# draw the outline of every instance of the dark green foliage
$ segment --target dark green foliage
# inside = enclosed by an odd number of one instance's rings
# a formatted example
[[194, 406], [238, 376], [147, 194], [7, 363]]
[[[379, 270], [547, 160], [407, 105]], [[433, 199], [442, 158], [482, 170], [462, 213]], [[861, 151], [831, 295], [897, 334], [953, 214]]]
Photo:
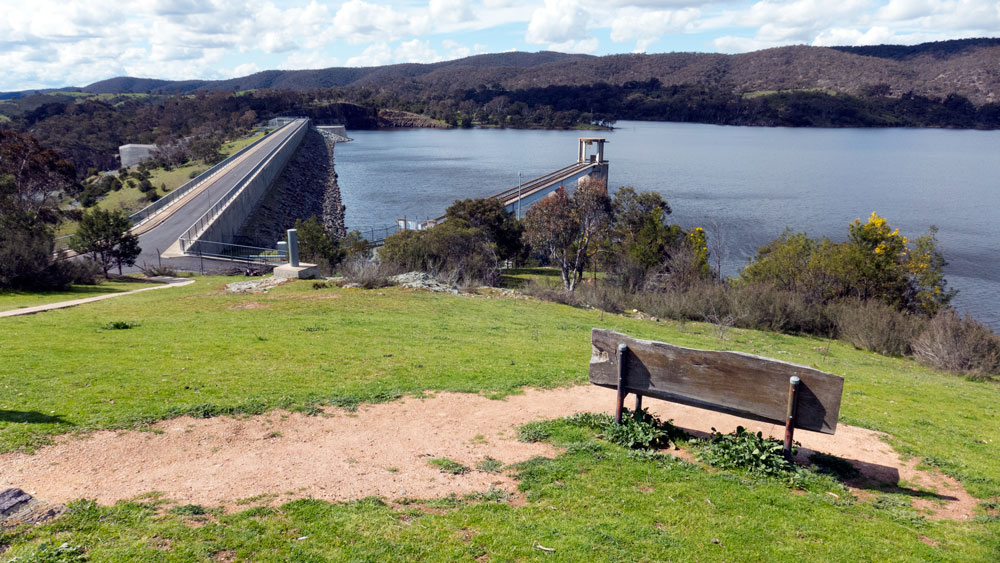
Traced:
[[678, 226], [667, 224], [667, 217], [673, 211], [660, 194], [649, 192], [638, 193], [631, 187], [619, 187], [612, 203], [613, 212], [612, 221], [605, 244], [602, 262], [616, 285], [629, 292], [635, 292], [647, 289], [681, 289], [709, 278], [708, 254], [704, 244], [704, 232], [700, 229], [687, 233]]
[[435, 276], [448, 283], [470, 286], [479, 284], [494, 285], [499, 282], [499, 258], [496, 245], [483, 228], [474, 227], [467, 221], [461, 218], [450, 219], [427, 230], [405, 230], [387, 237], [383, 246], [379, 251], [380, 258], [387, 266], [402, 271], [422, 271]]
[[346, 254], [339, 244], [336, 236], [327, 230], [317, 216], [314, 215], [308, 219], [295, 221], [294, 227], [297, 231], [300, 259], [305, 262], [318, 264], [323, 274], [329, 274], [341, 261]]
[[748, 431], [739, 425], [734, 433], [724, 435], [716, 431], [711, 438], [703, 443], [698, 454], [699, 459], [713, 466], [725, 469], [736, 469], [744, 471], [753, 476], [778, 476], [792, 471], [794, 467], [782, 454], [783, 445], [781, 441], [763, 438], [761, 432], [754, 434]]
[[629, 449], [661, 449], [667, 447], [670, 443], [685, 437], [684, 433], [670, 423], [662, 421], [657, 417], [649, 413], [647, 408], [640, 411], [632, 411], [624, 408], [621, 425], [611, 420], [604, 425], [601, 437], [613, 443]]
[[70, 239], [70, 247], [79, 254], [89, 254], [101, 266], [106, 277], [110, 265], [117, 264], [120, 274], [123, 265], [133, 266], [141, 251], [138, 245], [138, 237], [130, 232], [131, 223], [127, 215], [122, 210], [106, 211], [98, 208], [83, 213], [76, 235]]
[[136, 322], [126, 321], [112, 321], [106, 324], [102, 327], [106, 330], [125, 330], [140, 326], [140, 324]]
[[571, 292], [580, 284], [584, 271], [605, 238], [610, 224], [612, 207], [605, 180], [589, 177], [580, 183], [571, 196], [562, 186], [533, 205], [526, 213], [524, 219], [524, 239], [534, 254], [550, 262], [559, 268], [564, 289]]
[[813, 302], [826, 303], [849, 298], [864, 301], [878, 301], [896, 310], [930, 316], [945, 308], [955, 293], [946, 289], [943, 269], [946, 264], [936, 246], [936, 230], [932, 227], [927, 234], [911, 241], [889, 227], [884, 219], [873, 213], [865, 223], [858, 219], [849, 225], [847, 242], [835, 243], [827, 239], [811, 239], [804, 233], [785, 232], [782, 236], [759, 249], [756, 256], [740, 275], [740, 282], [774, 286], [779, 289], [803, 294]]
[[495, 245], [499, 260], [515, 260], [521, 257], [522, 251], [521, 239], [523, 231], [521, 223], [504, 207], [503, 203], [496, 199], [478, 198], [456, 201], [446, 209], [446, 216], [449, 221], [454, 220], [462, 221], [474, 229], [479, 229], [487, 240]]
[[432, 465], [439, 468], [441, 472], [456, 475], [464, 474], [469, 472], [470, 468], [449, 458], [434, 458], [428, 461]]
[[53, 152], [40, 146], [35, 139], [27, 135], [19, 135], [0, 128], [0, 289], [48, 289], [65, 287], [74, 282], [93, 283], [93, 275], [86, 263], [75, 264], [53, 259], [54, 242], [52, 228], [62, 217], [58, 201], [62, 194], [74, 194], [78, 191], [72, 166]]

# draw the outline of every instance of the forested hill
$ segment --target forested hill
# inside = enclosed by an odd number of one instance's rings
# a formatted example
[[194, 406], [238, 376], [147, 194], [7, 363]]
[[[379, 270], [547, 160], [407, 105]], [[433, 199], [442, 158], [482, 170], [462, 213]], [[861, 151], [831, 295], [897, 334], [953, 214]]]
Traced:
[[0, 97], [0, 127], [28, 133], [73, 162], [80, 173], [117, 167], [117, 146], [127, 143], [183, 144], [195, 139], [214, 145], [264, 119], [280, 115], [305, 115], [326, 123], [339, 123], [355, 129], [426, 125], [464, 127], [557, 128], [608, 126], [621, 119], [744, 125], [818, 127], [934, 127], [1000, 129], [1000, 39], [972, 39], [919, 45], [836, 48], [793, 46], [736, 55], [686, 53], [617, 55], [598, 57], [547, 52], [491, 54], [432, 64], [404, 64], [379, 67], [266, 72], [223, 81], [176, 81], [123, 77], [107, 80], [82, 88]]
[[822, 47], [790, 46], [734, 55], [693, 53], [637, 54], [596, 57], [548, 52], [487, 54], [432, 64], [400, 64], [379, 67], [260, 72], [249, 76], [220, 81], [169, 81], [123, 77], [106, 80], [82, 88], [89, 93], [185, 93], [208, 90], [242, 91], [266, 88], [296, 90], [337, 87], [372, 87], [395, 93], [432, 90], [440, 94], [486, 85], [511, 90], [562, 85], [580, 86], [601, 83], [618, 85], [655, 79], [665, 86], [699, 84], [725, 88], [739, 94], [771, 91], [818, 89], [861, 96], [876, 87], [896, 96], [907, 93], [944, 98], [952, 93], [966, 98], [976, 106], [1000, 100], [1000, 38], [939, 41], [913, 46], [886, 45], [866, 47]]

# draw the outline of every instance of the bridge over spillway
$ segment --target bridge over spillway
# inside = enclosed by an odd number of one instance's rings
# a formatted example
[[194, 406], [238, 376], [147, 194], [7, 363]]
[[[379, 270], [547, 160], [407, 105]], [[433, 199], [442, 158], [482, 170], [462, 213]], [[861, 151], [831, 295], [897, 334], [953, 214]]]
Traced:
[[[594, 179], [608, 181], [609, 162], [605, 159], [605, 145], [608, 141], [604, 138], [583, 137], [578, 139], [577, 160], [564, 167], [487, 197], [487, 199], [499, 199], [509, 212], [520, 218], [534, 204], [562, 188], [571, 194], [583, 179]], [[427, 221], [410, 221], [403, 218], [397, 220], [397, 226], [380, 231], [372, 230], [370, 234], [362, 232], [363, 235], [377, 246], [383, 242], [386, 235], [403, 230], [420, 230], [429, 228], [445, 220], [447, 216], [443, 215]]]

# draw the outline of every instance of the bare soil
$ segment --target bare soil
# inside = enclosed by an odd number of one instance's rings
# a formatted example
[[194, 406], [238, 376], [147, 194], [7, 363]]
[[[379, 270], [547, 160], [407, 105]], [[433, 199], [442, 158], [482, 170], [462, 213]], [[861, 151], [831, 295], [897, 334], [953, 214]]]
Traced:
[[[529, 390], [501, 401], [470, 394], [438, 393], [427, 398], [407, 398], [388, 403], [362, 406], [354, 413], [330, 407], [319, 417], [281, 411], [255, 417], [198, 419], [186, 417], [160, 422], [147, 431], [99, 431], [82, 438], [64, 437], [32, 454], [12, 453], [0, 455], [0, 488], [16, 487], [53, 503], [85, 497], [106, 505], [156, 490], [174, 502], [238, 508], [250, 500], [271, 504], [304, 497], [340, 501], [368, 496], [426, 498], [483, 491], [492, 486], [514, 492], [517, 484], [510, 476], [473, 470], [463, 475], [444, 474], [428, 460], [445, 456], [472, 468], [488, 456], [509, 465], [536, 456], [557, 456], [558, 449], [544, 443], [525, 444], [517, 441], [517, 425], [582, 412], [611, 412], [615, 391], [587, 385], [551, 390]], [[917, 470], [915, 460], [903, 461], [884, 440], [884, 434], [840, 424], [834, 436], [798, 430], [799, 460], [805, 462], [814, 450], [850, 460], [863, 475], [851, 483], [861, 497], [881, 491], [911, 493], [915, 506], [935, 518], [970, 519], [977, 502], [954, 480], [940, 474]], [[715, 429], [729, 433], [738, 425], [776, 437], [783, 436], [783, 427], [649, 399], [644, 404], [653, 412], [698, 436]]]

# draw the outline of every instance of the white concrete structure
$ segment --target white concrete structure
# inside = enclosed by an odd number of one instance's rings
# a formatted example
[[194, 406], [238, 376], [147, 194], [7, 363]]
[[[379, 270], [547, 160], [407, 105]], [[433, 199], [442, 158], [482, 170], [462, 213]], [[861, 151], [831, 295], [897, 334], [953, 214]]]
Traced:
[[155, 144], [127, 144], [119, 147], [120, 163], [120, 167], [130, 168], [150, 158], [157, 147]]

